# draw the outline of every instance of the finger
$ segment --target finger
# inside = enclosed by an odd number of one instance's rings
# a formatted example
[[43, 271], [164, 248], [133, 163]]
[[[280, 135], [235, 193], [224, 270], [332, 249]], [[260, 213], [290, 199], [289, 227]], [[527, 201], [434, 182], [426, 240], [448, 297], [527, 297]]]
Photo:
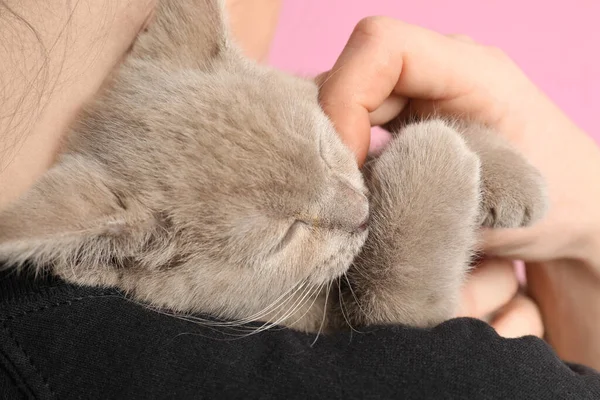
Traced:
[[428, 99], [450, 99], [467, 94], [475, 87], [478, 74], [483, 69], [471, 47], [440, 34], [384, 17], [366, 18], [358, 24], [332, 70], [333, 72], [323, 84], [320, 93], [321, 104], [332, 120], [345, 143], [356, 152], [359, 163], [363, 161], [368, 149], [370, 127], [369, 114], [379, 108], [392, 92], [402, 97]]
[[532, 234], [530, 228], [526, 228], [504, 229], [500, 228], [492, 229], [487, 228], [482, 230], [482, 248], [486, 254], [493, 256], [510, 258], [514, 257], [518, 258], [525, 250], [532, 237]]
[[[389, 122], [395, 118], [404, 110], [408, 103], [408, 98], [392, 93], [388, 98], [384, 100], [383, 104], [370, 113], [370, 120], [371, 126], [380, 126]], [[475, 43], [474, 39], [466, 35], [457, 34], [446, 35], [453, 39], [468, 43]], [[321, 74], [316, 78], [317, 83], [321, 86], [327, 78], [329, 71]]]
[[462, 291], [461, 305], [460, 309], [459, 316], [483, 319], [505, 306], [514, 297], [518, 290], [519, 284], [512, 261], [496, 259], [484, 261], [469, 277]]
[[[388, 98], [384, 100], [383, 104], [378, 108], [369, 114], [370, 123], [371, 127], [384, 125], [395, 118], [404, 110], [407, 105], [409, 100], [402, 96], [391, 94]], [[327, 71], [317, 75], [314, 79], [315, 83], [320, 87], [330, 78], [331, 71]]]
[[523, 295], [519, 294], [495, 317], [491, 324], [495, 329], [499, 335], [509, 338], [513, 338], [531, 335], [542, 338], [544, 334], [544, 328], [542, 318], [539, 309], [533, 300]]
[[551, 243], [546, 243], [537, 239], [545, 236], [545, 232], [555, 232], [559, 230], [551, 221], [544, 220], [530, 227], [509, 229], [483, 229], [481, 232], [481, 248], [488, 256], [516, 259], [527, 261], [545, 261], [559, 255], [563, 251], [563, 247], [570, 245], [568, 234], [563, 240], [556, 240]]
[[449, 34], [448, 37], [465, 43], [476, 43], [474, 39], [467, 35], [461, 34]]
[[369, 114], [371, 126], [380, 126], [385, 124], [391, 121], [399, 115], [404, 109], [408, 103], [408, 99], [406, 97], [398, 96], [393, 94], [385, 100], [381, 106], [374, 111]]

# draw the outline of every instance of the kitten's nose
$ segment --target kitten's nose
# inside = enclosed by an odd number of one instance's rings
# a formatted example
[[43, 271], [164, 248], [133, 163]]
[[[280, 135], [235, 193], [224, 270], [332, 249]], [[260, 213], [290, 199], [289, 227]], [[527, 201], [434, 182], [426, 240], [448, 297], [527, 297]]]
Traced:
[[369, 220], [368, 215], [367, 217], [361, 224], [357, 229], [358, 232], [362, 232], [366, 230], [368, 228]]
[[336, 177], [330, 184], [330, 197], [325, 205], [326, 210], [323, 210], [323, 217], [330, 226], [335, 229], [340, 229], [349, 232], [363, 232], [368, 228], [369, 212], [369, 206], [367, 197], [358, 189], [354, 188], [350, 183]]

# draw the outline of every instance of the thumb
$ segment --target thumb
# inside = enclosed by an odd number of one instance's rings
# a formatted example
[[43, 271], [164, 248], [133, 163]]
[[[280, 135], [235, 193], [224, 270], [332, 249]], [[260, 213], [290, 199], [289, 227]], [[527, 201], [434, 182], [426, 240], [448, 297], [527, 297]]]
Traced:
[[553, 258], [557, 251], [549, 241], [544, 241], [539, 238], [543, 237], [544, 228], [536, 225], [531, 227], [511, 229], [494, 229], [486, 228], [482, 230], [482, 235], [481, 248], [487, 256], [520, 260], [528, 262], [543, 262]]

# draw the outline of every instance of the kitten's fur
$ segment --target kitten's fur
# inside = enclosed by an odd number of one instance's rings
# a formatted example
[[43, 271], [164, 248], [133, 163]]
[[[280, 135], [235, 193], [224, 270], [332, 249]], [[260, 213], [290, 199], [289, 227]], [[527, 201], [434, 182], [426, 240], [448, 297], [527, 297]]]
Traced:
[[[68, 136], [58, 162], [20, 200], [0, 214], [0, 259], [16, 267], [29, 261], [39, 270], [49, 271], [74, 283], [119, 287], [138, 300], [182, 312], [198, 312], [244, 321], [257, 319], [280, 323], [307, 331], [341, 328], [345, 316], [353, 326], [389, 322], [429, 327], [451, 317], [475, 246], [478, 225], [513, 227], [523, 226], [539, 218], [546, 208], [544, 183], [536, 170], [487, 129], [473, 124], [451, 124], [438, 119], [406, 125], [378, 158], [369, 161], [361, 174], [351, 152], [344, 147], [318, 103], [316, 84], [258, 65], [243, 57], [230, 40], [219, 0], [162, 0], [149, 30], [142, 34], [117, 76], [81, 117]], [[364, 227], [370, 213], [369, 229]]]

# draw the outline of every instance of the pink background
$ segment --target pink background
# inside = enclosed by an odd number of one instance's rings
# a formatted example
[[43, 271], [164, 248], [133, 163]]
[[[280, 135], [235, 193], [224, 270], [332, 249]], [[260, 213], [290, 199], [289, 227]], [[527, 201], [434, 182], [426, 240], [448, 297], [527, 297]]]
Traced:
[[436, 30], [442, 33], [464, 33], [481, 42], [503, 48], [545, 92], [582, 128], [600, 142], [600, 49], [600, 0], [360, 0], [284, 0], [282, 15], [272, 51], [271, 64], [295, 73], [310, 74], [331, 68], [354, 26], [362, 17], [373, 15], [386, 15]]

